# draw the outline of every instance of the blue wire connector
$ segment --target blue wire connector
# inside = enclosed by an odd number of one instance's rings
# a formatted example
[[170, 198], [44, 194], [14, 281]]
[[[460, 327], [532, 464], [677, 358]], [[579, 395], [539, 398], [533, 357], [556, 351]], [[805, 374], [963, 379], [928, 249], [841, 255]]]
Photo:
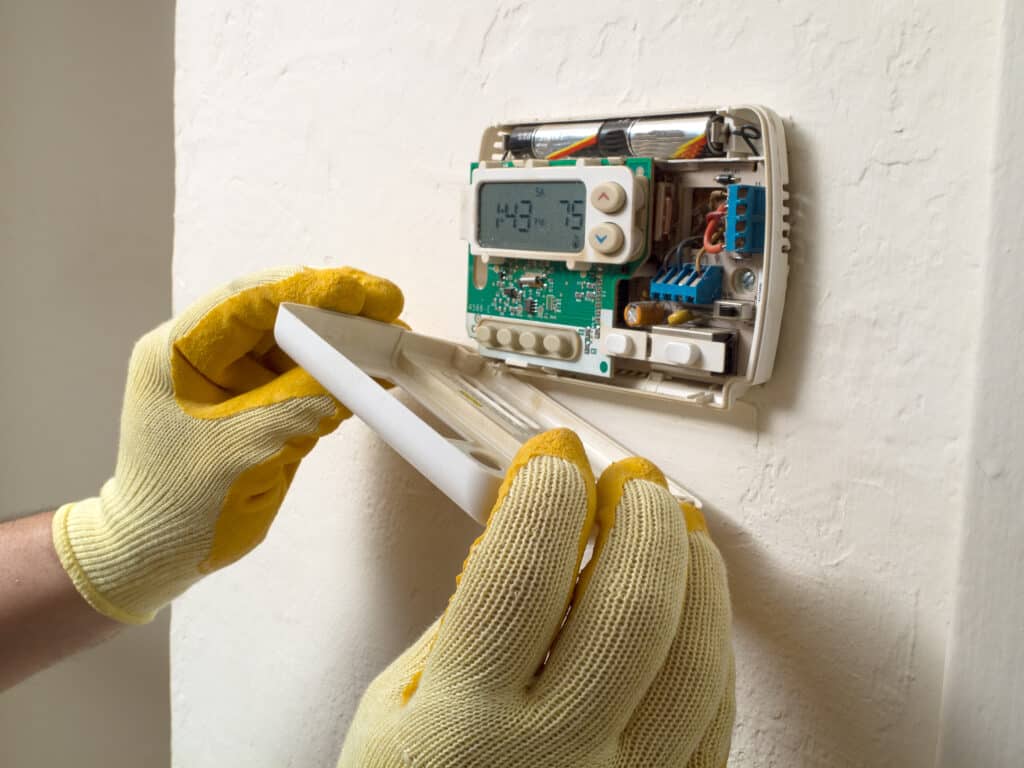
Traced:
[[725, 250], [740, 254], [762, 253], [764, 249], [765, 209], [765, 187], [737, 184], [732, 184], [727, 186], [727, 211], [725, 219]]
[[658, 271], [650, 285], [650, 297], [655, 300], [667, 300], [702, 305], [712, 304], [722, 295], [723, 267], [716, 265], [705, 266], [699, 274], [691, 262], [679, 266], [665, 267]]

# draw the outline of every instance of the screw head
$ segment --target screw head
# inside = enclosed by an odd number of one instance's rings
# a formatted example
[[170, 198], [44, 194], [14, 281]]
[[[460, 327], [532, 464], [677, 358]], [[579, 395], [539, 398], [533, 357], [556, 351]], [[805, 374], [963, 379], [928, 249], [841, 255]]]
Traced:
[[757, 285], [757, 277], [753, 270], [747, 268], [743, 268], [736, 273], [735, 284], [740, 291], [747, 293], [753, 293]]

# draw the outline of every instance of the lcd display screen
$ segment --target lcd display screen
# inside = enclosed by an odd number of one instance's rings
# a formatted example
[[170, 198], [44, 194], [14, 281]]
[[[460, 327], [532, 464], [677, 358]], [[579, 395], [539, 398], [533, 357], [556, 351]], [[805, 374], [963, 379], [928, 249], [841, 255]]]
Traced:
[[584, 183], [576, 181], [555, 181], [551, 182], [504, 182], [482, 183], [479, 187], [478, 212], [478, 239], [480, 246], [488, 248], [528, 251], [561, 252], [580, 252], [584, 247], [586, 201], [586, 188]]

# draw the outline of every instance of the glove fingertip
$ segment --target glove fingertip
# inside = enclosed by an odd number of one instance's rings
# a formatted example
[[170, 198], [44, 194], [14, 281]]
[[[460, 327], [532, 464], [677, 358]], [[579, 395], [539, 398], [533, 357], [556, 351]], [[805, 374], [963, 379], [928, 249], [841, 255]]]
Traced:
[[323, 269], [308, 269], [306, 278], [319, 286], [315, 292], [320, 296], [317, 305], [330, 310], [360, 315], [383, 322], [391, 322], [398, 318], [404, 306], [404, 297], [398, 286], [388, 280], [351, 267], [335, 267]]
[[688, 502], [681, 502], [681, 506], [686, 524], [687, 531], [691, 533], [698, 532], [708, 533], [707, 523], [702, 511], [692, 504]]
[[383, 278], [369, 276], [361, 281], [365, 290], [364, 304], [361, 314], [372, 319], [388, 323], [396, 321], [404, 308], [404, 296], [401, 290], [393, 283]]
[[648, 460], [640, 457], [630, 457], [613, 463], [606, 468], [597, 482], [598, 514], [605, 524], [611, 524], [614, 520], [615, 512], [623, 496], [627, 483], [634, 480], [642, 480], [656, 485], [667, 490], [667, 482], [664, 475], [658, 467]]
[[346, 268], [307, 268], [276, 287], [278, 292], [277, 301], [290, 301], [330, 310], [352, 314], [361, 312], [364, 302], [362, 283], [359, 277]]
[[564, 459], [575, 465], [586, 475], [592, 476], [592, 471], [583, 445], [579, 437], [572, 430], [565, 428], [556, 428], [534, 436], [524, 443], [517, 453], [512, 465], [513, 468], [523, 465], [535, 456], [546, 455]]
[[575, 466], [584, 479], [588, 497], [588, 505], [591, 517], [596, 507], [596, 492], [593, 473], [580, 438], [572, 430], [565, 428], [556, 428], [534, 436], [524, 443], [520, 448], [508, 469], [491, 512], [492, 516], [500, 508], [511, 491], [514, 480], [519, 473], [532, 459], [543, 456], [548, 456], [562, 459]]
[[649, 481], [667, 489], [667, 481], [663, 473], [652, 461], [639, 457], [630, 457], [613, 463], [606, 468], [598, 481], [599, 492], [621, 488], [628, 480], [639, 479]]

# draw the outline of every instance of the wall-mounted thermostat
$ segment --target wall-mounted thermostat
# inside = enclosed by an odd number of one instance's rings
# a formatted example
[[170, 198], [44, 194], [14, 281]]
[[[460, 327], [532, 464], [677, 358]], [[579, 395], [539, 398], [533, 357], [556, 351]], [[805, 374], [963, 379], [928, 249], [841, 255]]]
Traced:
[[502, 124], [486, 131], [462, 201], [462, 234], [469, 244], [467, 328], [483, 355], [541, 374], [572, 377], [589, 382], [727, 409], [748, 387], [768, 381], [773, 366], [785, 293], [788, 248], [786, 147], [780, 119], [764, 107], [744, 106], [696, 112], [585, 120]]
[[[506, 468], [525, 439], [546, 429], [566, 425], [580, 434], [595, 472], [632, 452], [557, 403], [532, 383], [543, 376], [583, 387], [596, 387], [624, 398], [655, 397], [711, 408], [728, 409], [748, 388], [769, 380], [775, 360], [788, 270], [788, 176], [784, 134], [780, 118], [762, 106], [740, 106], [676, 113], [508, 123], [486, 129], [461, 202], [462, 234], [468, 245], [466, 327], [475, 349], [360, 318], [292, 305], [283, 306], [274, 332], [281, 347], [474, 518], [484, 521]], [[443, 436], [378, 386], [371, 377], [387, 378], [406, 390], [458, 435]], [[679, 498], [700, 502], [680, 484], [670, 480], [670, 487]]]

